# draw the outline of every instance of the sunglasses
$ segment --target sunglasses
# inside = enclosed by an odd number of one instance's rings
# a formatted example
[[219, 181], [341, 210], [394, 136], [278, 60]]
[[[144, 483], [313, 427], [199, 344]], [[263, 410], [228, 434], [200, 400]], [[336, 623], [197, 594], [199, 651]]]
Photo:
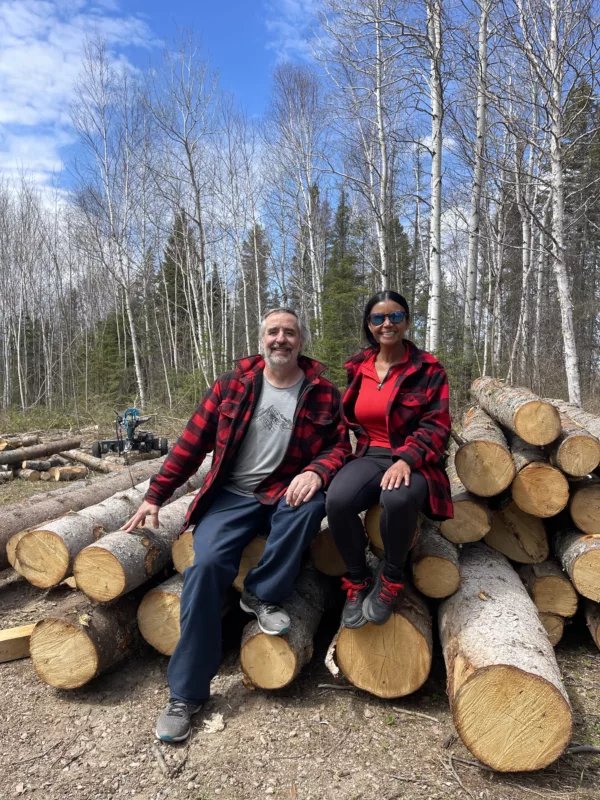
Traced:
[[388, 314], [380, 313], [374, 313], [370, 314], [368, 319], [373, 326], [377, 327], [382, 325], [387, 317], [391, 324], [399, 324], [406, 318], [406, 311], [395, 311]]

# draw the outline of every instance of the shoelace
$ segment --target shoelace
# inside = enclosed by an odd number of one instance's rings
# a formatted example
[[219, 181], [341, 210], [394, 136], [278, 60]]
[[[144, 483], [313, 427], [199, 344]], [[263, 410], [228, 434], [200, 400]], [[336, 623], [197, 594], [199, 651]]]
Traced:
[[396, 599], [400, 590], [404, 588], [404, 584], [400, 583], [394, 583], [390, 581], [382, 575], [381, 577], [382, 585], [377, 599], [389, 605]]
[[187, 704], [183, 701], [172, 701], [169, 706], [168, 715], [169, 716], [183, 717], [188, 713], [187, 708]]
[[355, 583], [344, 577], [342, 580], [342, 590], [347, 592], [347, 601], [354, 603], [357, 602], [357, 598], [358, 592], [366, 588], [369, 583], [369, 579], [365, 579], [360, 583]]

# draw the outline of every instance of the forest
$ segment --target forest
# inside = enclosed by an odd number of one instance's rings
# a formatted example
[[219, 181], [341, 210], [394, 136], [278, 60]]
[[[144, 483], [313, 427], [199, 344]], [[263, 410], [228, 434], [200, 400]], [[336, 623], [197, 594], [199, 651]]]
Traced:
[[367, 296], [386, 287], [405, 295], [412, 312], [411, 339], [437, 355], [449, 371], [455, 412], [464, 402], [473, 377], [491, 375], [576, 404], [595, 403], [599, 378], [597, 297], [600, 280], [600, 120], [598, 3], [593, 0], [320, 0], [305, 64], [280, 63], [273, 69], [269, 102], [262, 117], [250, 116], [235, 97], [223, 91], [197, 34], [186, 32], [140, 72], [124, 67], [101, 40], [89, 40], [70, 115], [78, 139], [59, 189], [43, 193], [25, 173], [18, 183], [0, 182], [0, 410], [45, 410], [92, 416], [104, 404], [187, 410], [234, 359], [256, 351], [260, 316], [271, 306], [294, 305], [313, 332], [310, 354], [329, 365], [329, 375], [340, 387], [345, 382], [344, 360], [362, 345], [361, 314]]

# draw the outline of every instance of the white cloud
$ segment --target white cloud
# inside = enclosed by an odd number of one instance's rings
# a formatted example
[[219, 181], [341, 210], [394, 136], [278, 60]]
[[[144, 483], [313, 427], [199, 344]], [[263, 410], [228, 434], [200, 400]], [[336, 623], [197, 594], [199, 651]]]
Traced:
[[311, 61], [312, 55], [309, 40], [311, 36], [311, 31], [316, 21], [316, 13], [317, 5], [316, 0], [267, 0], [265, 6], [267, 14], [266, 25], [270, 38], [267, 47], [275, 52], [279, 61]]
[[25, 172], [36, 177], [36, 181], [51, 182], [53, 173], [62, 169], [61, 149], [73, 142], [69, 113], [77, 77], [80, 71], [86, 37], [99, 36], [104, 39], [114, 58], [123, 57], [119, 51], [126, 47], [151, 47], [155, 42], [147, 25], [140, 17], [121, 13], [116, 0], [0, 0], [0, 173]]

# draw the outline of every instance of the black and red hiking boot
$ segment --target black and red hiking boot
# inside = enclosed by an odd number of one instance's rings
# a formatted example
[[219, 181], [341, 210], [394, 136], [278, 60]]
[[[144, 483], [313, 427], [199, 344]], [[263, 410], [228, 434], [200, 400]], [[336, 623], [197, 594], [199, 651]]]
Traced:
[[347, 592], [347, 598], [342, 613], [342, 624], [348, 628], [359, 628], [366, 624], [367, 621], [363, 615], [362, 609], [364, 600], [369, 593], [373, 584], [373, 580], [370, 576], [358, 582], [346, 578], [342, 578], [342, 589]]
[[379, 625], [385, 624], [391, 615], [400, 591], [404, 588], [404, 584], [399, 582], [393, 582], [386, 578], [381, 570], [375, 580], [374, 586], [364, 601], [362, 612], [367, 621]]

